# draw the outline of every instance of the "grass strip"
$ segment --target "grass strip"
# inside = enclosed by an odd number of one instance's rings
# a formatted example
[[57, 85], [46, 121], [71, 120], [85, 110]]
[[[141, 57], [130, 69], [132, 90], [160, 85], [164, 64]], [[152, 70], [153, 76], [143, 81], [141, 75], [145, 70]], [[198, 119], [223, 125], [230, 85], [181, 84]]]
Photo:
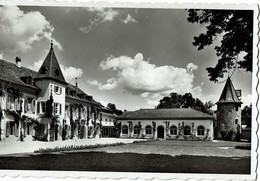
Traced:
[[113, 146], [126, 145], [126, 143], [120, 142], [118, 143], [111, 143], [103, 144], [87, 145], [78, 145], [62, 146], [57, 146], [53, 148], [41, 148], [37, 150], [34, 151], [34, 153], [47, 153], [58, 152], [69, 151], [78, 150], [91, 149], [107, 147]]
[[238, 145], [234, 147], [237, 149], [242, 149], [247, 150], [251, 150], [251, 144], [249, 145]]

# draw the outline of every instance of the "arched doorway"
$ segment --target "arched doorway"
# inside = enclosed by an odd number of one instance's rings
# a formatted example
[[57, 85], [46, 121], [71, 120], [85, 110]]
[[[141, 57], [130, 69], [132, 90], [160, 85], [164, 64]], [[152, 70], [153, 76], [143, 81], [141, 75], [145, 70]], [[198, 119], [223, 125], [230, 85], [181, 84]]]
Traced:
[[164, 127], [162, 126], [158, 126], [157, 131], [157, 138], [164, 138]]

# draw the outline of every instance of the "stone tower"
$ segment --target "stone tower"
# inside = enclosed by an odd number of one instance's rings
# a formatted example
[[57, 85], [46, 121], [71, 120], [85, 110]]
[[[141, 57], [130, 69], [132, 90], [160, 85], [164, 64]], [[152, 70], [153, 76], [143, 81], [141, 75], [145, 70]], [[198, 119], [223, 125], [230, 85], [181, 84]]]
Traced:
[[242, 105], [241, 98], [241, 90], [235, 90], [235, 89], [229, 76], [228, 78], [225, 85], [219, 100], [216, 104], [217, 104], [217, 135], [218, 139], [233, 140], [238, 140], [240, 139], [241, 131], [241, 103]]

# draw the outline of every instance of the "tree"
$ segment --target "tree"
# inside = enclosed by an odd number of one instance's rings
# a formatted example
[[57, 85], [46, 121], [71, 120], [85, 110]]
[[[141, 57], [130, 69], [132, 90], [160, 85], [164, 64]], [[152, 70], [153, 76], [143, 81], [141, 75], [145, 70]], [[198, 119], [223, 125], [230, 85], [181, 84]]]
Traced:
[[[215, 67], [210, 67], [206, 68], [209, 74], [210, 80], [216, 82], [218, 81], [218, 78], [223, 78], [228, 69], [237, 67], [244, 70], [252, 72], [252, 57], [253, 35], [253, 11], [249, 10], [209, 10], [189, 9], [188, 12], [188, 22], [195, 23], [205, 24], [207, 30], [206, 32], [194, 37], [193, 45], [199, 48], [197, 50], [202, 50], [207, 46], [211, 45], [218, 36], [222, 36], [221, 45], [219, 46], [215, 46], [216, 54], [219, 58], [218, 62]], [[238, 60], [238, 55], [242, 53], [246, 53], [242, 59]]]
[[122, 111], [117, 109], [115, 104], [109, 103], [108, 102], [107, 109], [111, 110], [114, 114], [115, 114], [119, 116], [120, 115], [123, 113]]
[[252, 108], [251, 106], [253, 105], [250, 105], [250, 108], [249, 106], [245, 106], [242, 110], [241, 116], [241, 120], [243, 125], [246, 125], [247, 128], [251, 128], [251, 124], [252, 120], [251, 118], [252, 114]]
[[211, 108], [213, 105], [214, 104], [210, 101], [209, 101], [204, 104], [200, 99], [196, 98], [193, 97], [191, 93], [186, 93], [183, 95], [182, 95], [175, 93], [171, 93], [170, 96], [166, 96], [162, 98], [156, 108], [158, 109], [165, 108], [193, 108], [209, 114], [212, 114]]
[[107, 108], [108, 109], [112, 111], [115, 111], [116, 109], [116, 105], [111, 103], [108, 103]]

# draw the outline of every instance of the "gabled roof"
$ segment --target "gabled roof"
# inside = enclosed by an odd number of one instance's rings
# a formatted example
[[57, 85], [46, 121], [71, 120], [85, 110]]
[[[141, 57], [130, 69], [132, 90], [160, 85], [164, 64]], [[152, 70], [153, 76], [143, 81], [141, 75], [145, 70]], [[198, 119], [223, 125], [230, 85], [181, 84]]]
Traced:
[[[52, 79], [62, 83], [65, 83], [66, 85], [66, 82], [63, 75], [60, 67], [58, 61], [54, 52], [53, 45], [53, 43], [51, 43], [51, 47], [49, 52], [46, 57], [37, 74], [36, 78], [39, 79]], [[45, 68], [45, 73], [43, 73], [44, 71]]]
[[236, 90], [235, 90], [231, 80], [229, 76], [228, 78], [225, 85], [219, 100], [216, 104], [223, 103], [237, 103], [242, 104], [242, 103], [239, 99], [236, 93]]
[[39, 88], [33, 85], [26, 84], [26, 83], [21, 80], [21, 77], [29, 77], [35, 78], [37, 72], [34, 71], [24, 67], [20, 67], [20, 68], [16, 66], [16, 64], [0, 59], [0, 80], [1, 80], [13, 83], [19, 85], [20, 85], [31, 88], [38, 89], [39, 91]]
[[175, 108], [173, 109], [141, 109], [136, 111], [126, 112], [125, 112], [120, 116], [116, 119], [123, 120], [174, 120], [185, 119], [189, 120], [200, 119], [213, 119], [213, 116], [207, 114], [197, 110], [190, 108]]

